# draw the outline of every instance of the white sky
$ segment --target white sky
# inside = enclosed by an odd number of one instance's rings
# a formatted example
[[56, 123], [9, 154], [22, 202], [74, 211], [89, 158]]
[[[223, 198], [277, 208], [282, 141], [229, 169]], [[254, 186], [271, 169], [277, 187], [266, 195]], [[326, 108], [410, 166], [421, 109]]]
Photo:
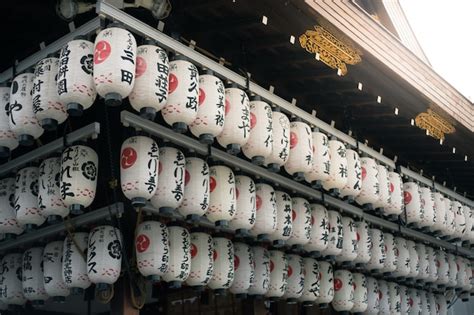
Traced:
[[474, 101], [474, 8], [474, 0], [399, 0], [402, 6], [413, 30], [418, 40], [434, 69], [458, 90], [472, 101]]

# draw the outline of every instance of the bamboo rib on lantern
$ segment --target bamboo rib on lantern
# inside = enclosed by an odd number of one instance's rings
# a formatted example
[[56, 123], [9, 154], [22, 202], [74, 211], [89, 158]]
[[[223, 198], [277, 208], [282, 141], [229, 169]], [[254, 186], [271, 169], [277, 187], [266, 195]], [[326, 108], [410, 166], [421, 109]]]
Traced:
[[445, 134], [450, 134], [455, 132], [455, 127], [437, 113], [432, 110], [433, 109], [428, 109], [427, 112], [423, 112], [417, 115], [415, 119], [416, 126], [422, 129], [427, 131], [430, 136], [436, 139], [440, 140], [445, 138]]

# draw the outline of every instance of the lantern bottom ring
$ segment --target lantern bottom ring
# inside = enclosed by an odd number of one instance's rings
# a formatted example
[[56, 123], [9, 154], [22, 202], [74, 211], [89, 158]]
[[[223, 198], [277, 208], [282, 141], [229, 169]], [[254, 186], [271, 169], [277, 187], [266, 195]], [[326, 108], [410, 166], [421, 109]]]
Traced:
[[55, 303], [61, 304], [65, 303], [66, 299], [66, 297], [62, 296], [54, 296], [52, 299], [54, 304]]
[[297, 172], [293, 174], [293, 178], [294, 180], [299, 182], [303, 181], [305, 177], [304, 176], [304, 172]]
[[55, 119], [50, 118], [46, 118], [46, 119], [41, 120], [40, 125], [41, 123], [42, 128], [47, 131], [53, 131], [57, 129], [58, 125], [58, 121]]
[[31, 305], [36, 306], [43, 306], [45, 302], [43, 301], [45, 300], [32, 300], [31, 303]]
[[143, 207], [146, 205], [147, 199], [143, 197], [135, 197], [131, 199], [131, 203], [134, 208], [138, 208]]
[[69, 209], [71, 214], [74, 215], [82, 215], [84, 212], [84, 206], [79, 204], [74, 204], [69, 207]]
[[264, 161], [264, 157], [262, 156], [255, 156], [253, 157], [252, 157], [251, 161], [253, 164], [258, 166], [263, 165]]
[[170, 207], [160, 207], [159, 210], [159, 212], [161, 215], [170, 216], [173, 214], [174, 210], [174, 208]]
[[311, 251], [310, 256], [310, 257], [315, 258], [319, 258], [321, 257], [321, 253], [318, 251]]
[[268, 242], [270, 241], [269, 236], [268, 234], [259, 234], [257, 237], [257, 241], [262, 242]]
[[72, 289], [71, 287], [70, 293], [71, 291], [71, 295], [82, 295], [84, 293], [84, 289], [79, 287], [73, 287]]
[[227, 153], [232, 154], [230, 155], [235, 155], [239, 154], [241, 150], [241, 146], [238, 144], [228, 144], [226, 148], [227, 149]]
[[311, 184], [311, 187], [314, 189], [321, 189], [322, 187], [322, 181], [320, 180], [315, 180], [317, 181], [313, 181]]
[[172, 128], [175, 132], [183, 134], [184, 133], [187, 131], [187, 124], [183, 122], [176, 122], [172, 124]]
[[351, 204], [353, 203], [355, 199], [354, 200], [354, 196], [346, 196], [345, 199], [346, 202], [350, 204]]
[[122, 97], [119, 93], [113, 92], [109, 92], [111, 93], [107, 93], [104, 98], [104, 101], [107, 106], [113, 107], [120, 106], [122, 102]]
[[104, 292], [110, 289], [111, 285], [112, 284], [102, 283], [97, 283], [96, 286], [97, 291], [100, 292]]
[[55, 224], [60, 222], [61, 220], [62, 222], [62, 217], [59, 215], [49, 215], [47, 218], [47, 223], [50, 224]]
[[226, 296], [227, 294], [227, 290], [222, 288], [218, 288], [220, 289], [214, 289], [213, 291], [216, 296]]
[[4, 239], [5, 241], [17, 239], [16, 238], [17, 235], [12, 233], [4, 233]]
[[152, 121], [154, 120], [156, 115], [156, 111], [154, 108], [150, 107], [144, 107], [140, 109], [140, 116], [148, 120]]
[[73, 102], [74, 103], [71, 103], [67, 104], [67, 111], [69, 115], [73, 117], [77, 117], [82, 116], [83, 112], [83, 107], [81, 104]]
[[311, 307], [315, 304], [314, 303], [309, 301], [304, 301], [306, 302], [302, 302], [302, 306], [305, 307]]
[[167, 288], [173, 289], [177, 289], [181, 288], [182, 284], [182, 282], [180, 281], [170, 281], [167, 286], [169, 287]]
[[161, 277], [158, 275], [150, 275], [145, 278], [149, 281], [150, 281], [155, 284], [160, 282], [161, 281]]
[[190, 214], [186, 216], [186, 222], [191, 223], [196, 223], [200, 221], [201, 217], [200, 215], [194, 214]]
[[336, 197], [340, 194], [340, 190], [337, 188], [333, 188], [329, 190], [329, 194], [334, 197]]
[[297, 299], [293, 298], [290, 298], [286, 300], [287, 304], [296, 304], [298, 302]]
[[278, 240], [274, 240], [273, 242], [273, 246], [276, 248], [280, 248], [284, 246], [285, 246], [285, 241], [280, 239]]
[[328, 303], [323, 303], [318, 305], [320, 309], [327, 309], [328, 307]]
[[386, 216], [387, 220], [388, 220], [393, 222], [398, 221], [398, 215], [392, 214]]
[[270, 172], [277, 173], [280, 171], [280, 167], [282, 167], [278, 164], [274, 163], [269, 163], [271, 164], [268, 164], [267, 168]]
[[251, 237], [250, 233], [248, 229], [237, 229], [236, 232], [236, 237], [239, 238], [244, 238]]
[[37, 224], [34, 224], [30, 223], [28, 224], [24, 224], [24, 228], [25, 232], [29, 233], [30, 232], [34, 231], [37, 227]]
[[214, 136], [211, 134], [202, 134], [200, 135], [199, 136], [199, 142], [203, 144], [209, 145], [213, 143], [214, 141]]
[[215, 222], [215, 226], [221, 228], [227, 228], [229, 225], [229, 221], [227, 220], [219, 220]]
[[8, 158], [10, 155], [10, 150], [9, 148], [4, 146], [0, 146], [0, 158]]
[[20, 145], [25, 146], [30, 146], [34, 144], [34, 137], [30, 135], [26, 134], [23, 134], [18, 136], [18, 141]]

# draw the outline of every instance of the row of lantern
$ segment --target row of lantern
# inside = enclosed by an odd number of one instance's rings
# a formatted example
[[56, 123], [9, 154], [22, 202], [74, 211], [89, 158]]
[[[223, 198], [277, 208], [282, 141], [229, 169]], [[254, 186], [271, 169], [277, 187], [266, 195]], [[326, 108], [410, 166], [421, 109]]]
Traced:
[[24, 305], [27, 300], [37, 304], [42, 304], [51, 297], [56, 301], [63, 301], [68, 295], [80, 293], [93, 284], [101, 291], [117, 281], [121, 271], [122, 250], [121, 245], [121, 234], [118, 229], [108, 225], [96, 227], [88, 233], [84, 232], [76, 232], [62, 240], [50, 242], [44, 246], [36, 246], [21, 253], [8, 253], [1, 259], [0, 288], [0, 301], [8, 305]]
[[0, 233], [17, 235], [22, 233], [24, 229], [42, 225], [48, 219], [51, 223], [70, 214], [80, 214], [83, 208], [90, 206], [95, 197], [96, 191], [98, 168], [98, 157], [95, 151], [89, 147], [82, 145], [73, 145], [65, 149], [60, 157], [50, 157], [41, 162], [40, 167], [30, 166], [18, 170], [15, 177], [10, 177], [0, 180]]

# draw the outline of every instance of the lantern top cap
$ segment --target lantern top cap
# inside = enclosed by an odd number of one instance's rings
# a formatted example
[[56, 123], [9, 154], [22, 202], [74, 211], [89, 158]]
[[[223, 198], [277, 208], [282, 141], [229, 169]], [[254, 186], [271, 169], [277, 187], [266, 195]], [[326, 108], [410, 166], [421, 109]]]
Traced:
[[74, 37], [73, 40], [88, 40], [88, 36], [86, 35], [78, 35]]

